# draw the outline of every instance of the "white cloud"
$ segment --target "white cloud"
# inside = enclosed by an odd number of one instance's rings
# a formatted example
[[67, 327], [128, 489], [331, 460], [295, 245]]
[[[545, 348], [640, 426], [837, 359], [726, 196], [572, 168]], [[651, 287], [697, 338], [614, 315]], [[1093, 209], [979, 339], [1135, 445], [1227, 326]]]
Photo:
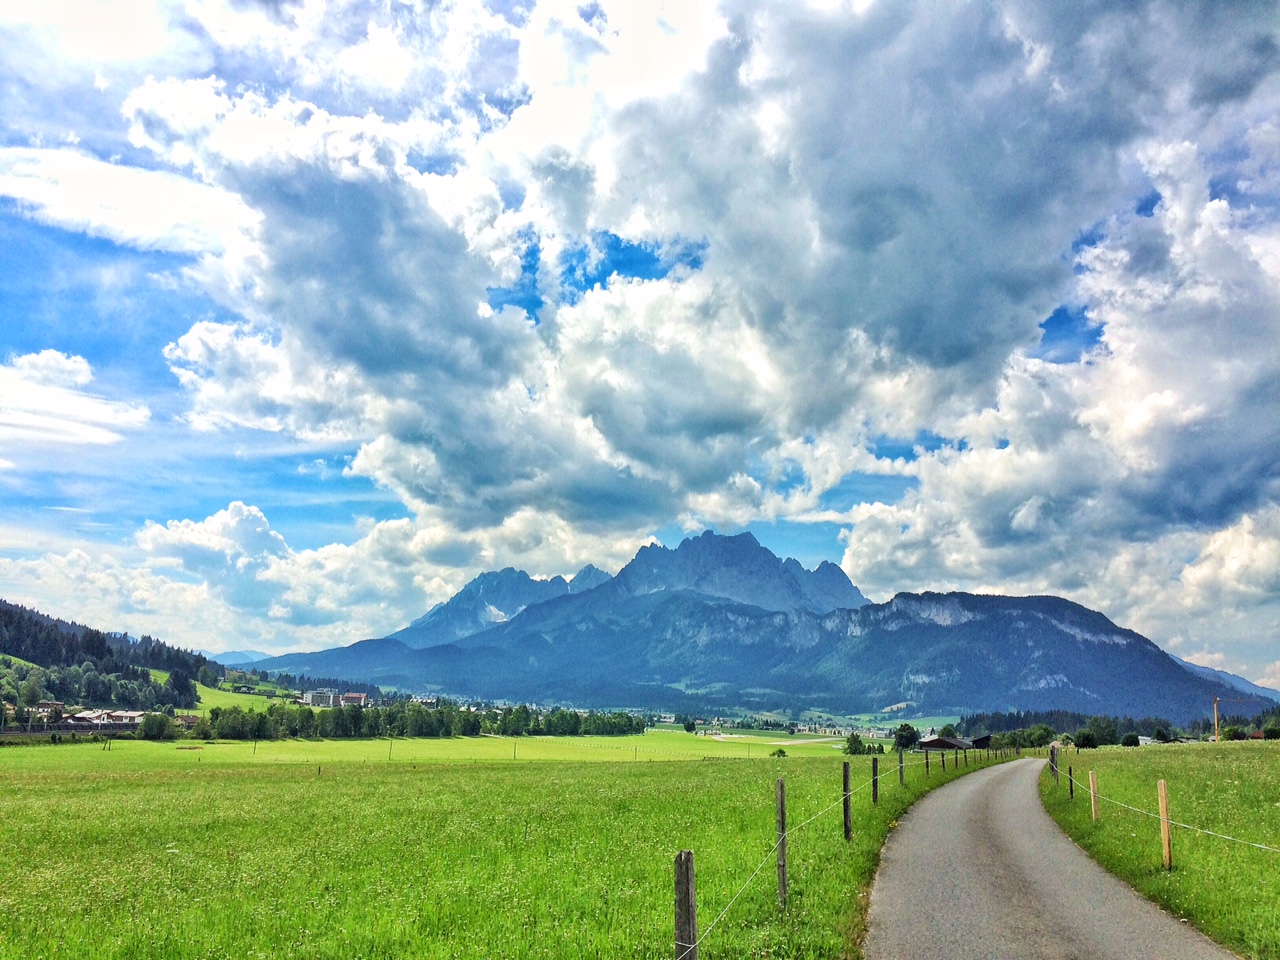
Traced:
[[463, 570], [512, 562], [530, 569], [548, 568], [575, 571], [590, 561], [618, 566], [650, 538], [642, 537], [619, 541], [611, 531], [594, 538], [534, 511], [523, 511], [495, 529], [457, 538], [448, 527], [404, 520], [366, 523], [361, 536], [351, 544], [334, 543], [312, 550], [292, 550], [259, 508], [238, 501], [204, 519], [148, 523], [136, 532], [134, 549], [110, 548], [92, 552], [60, 544], [36, 557], [15, 559], [0, 556], [0, 579], [6, 598], [106, 628], [151, 634], [181, 646], [220, 649], [251, 647], [272, 652], [329, 647], [395, 631], [456, 591], [466, 582]]
[[368, 79], [390, 90], [397, 91], [402, 89], [414, 67], [414, 59], [400, 44], [394, 29], [369, 21], [366, 38], [359, 43], [344, 50], [337, 58], [338, 67], [346, 74]]
[[0, 148], [0, 193], [18, 201], [37, 220], [67, 229], [76, 230], [138, 248], [193, 254], [227, 254], [250, 243], [259, 217], [232, 193], [167, 172], [148, 170], [108, 163], [70, 149], [9, 148]]
[[38, 353], [12, 357], [8, 363], [22, 378], [31, 383], [47, 386], [72, 388], [86, 385], [93, 379], [92, 369], [84, 357], [67, 355], [49, 348]]
[[240, 300], [250, 282], [245, 274], [258, 251], [255, 237], [260, 217], [234, 193], [172, 173], [107, 163], [72, 149], [0, 148], [0, 195], [16, 200], [24, 214], [43, 223], [140, 249], [196, 256], [198, 262], [187, 271], [193, 278], [202, 280], [219, 299]]
[[1194, 147], [1179, 144], [1145, 152], [1147, 166], [1164, 199], [1153, 218], [1121, 216], [1110, 222], [1104, 242], [1082, 252], [1081, 290], [1095, 320], [1105, 323], [1102, 349], [1080, 364], [1053, 365], [1014, 358], [1006, 366], [994, 406], [935, 427], [955, 443], [919, 461], [920, 488], [898, 504], [857, 509], [844, 564], [853, 577], [877, 593], [903, 585], [1067, 593], [1195, 658], [1208, 649], [1235, 671], [1258, 663], [1280, 634], [1280, 543], [1274, 451], [1280, 448], [1280, 429], [1269, 412], [1280, 373], [1280, 279], [1257, 251], [1251, 218], [1209, 195], [1209, 178]]
[[13, 0], [0, 7], [0, 24], [9, 27], [25, 27], [37, 30], [46, 41], [70, 58], [100, 63], [131, 62], [150, 59], [165, 52], [173, 40], [169, 26], [168, 5], [151, 0]]
[[1280, 690], [1280, 661], [1276, 661], [1267, 666], [1260, 674], [1255, 677], [1254, 682], [1269, 687], [1273, 689]]
[[138, 429], [147, 423], [151, 415], [146, 406], [97, 397], [79, 390], [92, 379], [91, 368], [84, 358], [46, 350], [39, 353], [9, 358], [9, 363], [0, 366], [0, 442], [22, 445], [71, 444], [110, 444], [124, 439], [119, 431]]
[[1227, 656], [1220, 652], [1199, 651], [1194, 653], [1186, 654], [1182, 659], [1194, 664], [1220, 670], [1227, 669]]
[[175, 376], [192, 393], [192, 409], [187, 418], [199, 429], [208, 431], [231, 425], [271, 431], [287, 430], [309, 440], [343, 441], [360, 438], [370, 432], [378, 418], [374, 410], [387, 403], [370, 390], [356, 368], [336, 369], [314, 364], [298, 343], [278, 344], [245, 325], [201, 321], [163, 351]]

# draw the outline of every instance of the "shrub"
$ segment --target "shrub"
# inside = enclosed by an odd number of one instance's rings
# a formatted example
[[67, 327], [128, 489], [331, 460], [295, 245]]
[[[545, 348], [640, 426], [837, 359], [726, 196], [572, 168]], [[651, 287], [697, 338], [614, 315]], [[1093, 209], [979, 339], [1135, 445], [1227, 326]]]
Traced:
[[137, 735], [139, 739], [154, 740], [172, 739], [176, 737], [176, 726], [172, 718], [162, 713], [148, 713], [143, 716]]
[[1272, 724], [1263, 728], [1264, 739], [1271, 740], [1275, 740], [1280, 739], [1280, 726]]
[[779, 747], [769, 755], [772, 757], [781, 758], [785, 758], [787, 755], [783, 748]]
[[692, 720], [686, 720], [683, 725], [685, 732], [692, 733], [696, 732], [696, 722]]
[[1221, 740], [1228, 741], [1239, 741], [1246, 740], [1248, 736], [1247, 732], [1241, 727], [1232, 725], [1222, 728], [1221, 733]]
[[1140, 745], [1139, 734], [1131, 732], [1126, 734], [1125, 734], [1121, 740], [1121, 745], [1124, 747], [1137, 747]]

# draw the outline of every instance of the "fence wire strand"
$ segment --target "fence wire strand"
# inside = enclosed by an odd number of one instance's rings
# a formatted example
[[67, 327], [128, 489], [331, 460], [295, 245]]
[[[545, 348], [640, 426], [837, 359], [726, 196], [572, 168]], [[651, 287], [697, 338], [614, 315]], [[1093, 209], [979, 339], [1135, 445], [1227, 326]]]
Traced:
[[[1280, 853], [1280, 849], [1264, 844], [1233, 837], [1193, 825], [1180, 822], [1169, 818], [1169, 825], [1226, 840], [1273, 853]], [[1106, 796], [1099, 792], [1095, 795], [1100, 799], [1112, 804], [1154, 819], [1163, 819], [1160, 815]], [[1069, 781], [1085, 790], [1089, 790], [1089, 784], [1075, 779], [1073, 775], [1068, 774]]]
[[[748, 888], [771, 858], [773, 858], [784, 839], [797, 832], [844, 803], [845, 799], [854, 795], [872, 785], [878, 777], [873, 777], [846, 793], [842, 791], [839, 799], [795, 826], [787, 828], [782, 837], [778, 838], [750, 875], [707, 928], [699, 935], [693, 944], [689, 945], [675, 959], [683, 960], [703, 943], [736, 902]], [[903, 767], [923, 766], [925, 761], [916, 761], [911, 763], [904, 763]], [[997, 754], [991, 759], [1000, 759]]]
[[842, 792], [838, 800], [794, 827], [787, 828], [782, 837], [778, 838], [771, 848], [752, 873], [708, 927], [699, 936], [694, 944], [688, 946], [675, 960], [682, 960], [702, 943], [754, 880], [770, 859], [774, 857], [783, 840], [829, 812], [837, 806], [843, 804], [844, 800], [871, 785], [876, 778], [872, 778], [847, 793]]

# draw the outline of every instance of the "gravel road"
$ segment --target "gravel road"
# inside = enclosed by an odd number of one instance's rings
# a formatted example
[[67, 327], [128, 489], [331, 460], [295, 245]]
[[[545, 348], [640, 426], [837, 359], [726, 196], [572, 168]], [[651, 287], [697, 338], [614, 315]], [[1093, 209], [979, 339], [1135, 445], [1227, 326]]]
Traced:
[[1070, 840], [1041, 808], [1036, 782], [1045, 760], [1024, 759], [970, 774], [924, 797], [903, 819], [887, 842], [871, 896], [868, 933], [864, 946], [866, 960], [967, 960], [971, 958], [1031, 958], [1121, 960], [1230, 960], [1233, 955], [1144, 899], [1099, 867]]

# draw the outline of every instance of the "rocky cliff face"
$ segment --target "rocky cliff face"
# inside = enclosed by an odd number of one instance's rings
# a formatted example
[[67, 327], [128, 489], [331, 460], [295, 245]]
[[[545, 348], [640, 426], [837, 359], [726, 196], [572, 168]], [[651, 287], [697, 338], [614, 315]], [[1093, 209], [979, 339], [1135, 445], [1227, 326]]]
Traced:
[[451, 599], [434, 607], [425, 615], [390, 636], [413, 648], [423, 648], [452, 642], [511, 619], [529, 606], [568, 593], [570, 588], [564, 578], [558, 576], [548, 580], [533, 579], [526, 572], [506, 567], [500, 571], [484, 573], [472, 580]]
[[868, 602], [838, 566], [826, 561], [814, 571], [807, 571], [794, 559], [781, 560], [748, 533], [727, 537], [708, 532], [686, 540], [673, 550], [657, 545], [645, 546], [614, 580], [620, 593], [633, 596], [662, 591], [688, 590], [709, 596], [733, 600], [769, 610], [823, 613], [842, 608], [854, 609]]

